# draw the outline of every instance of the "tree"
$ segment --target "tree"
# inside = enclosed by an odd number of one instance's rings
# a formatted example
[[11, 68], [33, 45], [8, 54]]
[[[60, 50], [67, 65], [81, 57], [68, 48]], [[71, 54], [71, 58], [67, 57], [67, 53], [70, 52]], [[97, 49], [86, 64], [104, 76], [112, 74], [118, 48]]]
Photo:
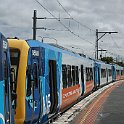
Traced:
[[103, 61], [107, 63], [107, 64], [112, 63], [113, 63], [113, 58], [111, 57], [105, 57], [101, 58], [101, 61]]

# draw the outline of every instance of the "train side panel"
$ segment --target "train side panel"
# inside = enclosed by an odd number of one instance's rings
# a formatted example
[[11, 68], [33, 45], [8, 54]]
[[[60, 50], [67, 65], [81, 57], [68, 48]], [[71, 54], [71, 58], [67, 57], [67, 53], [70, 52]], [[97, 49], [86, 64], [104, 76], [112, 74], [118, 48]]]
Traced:
[[101, 68], [101, 64], [95, 61], [94, 66], [94, 81], [95, 87], [93, 88], [97, 89], [100, 85], [100, 74]]
[[86, 59], [85, 61], [84, 68], [85, 66], [84, 70], [85, 68], [84, 74], [85, 72], [85, 86], [84, 84], [85, 88], [84, 90], [85, 90], [84, 94], [88, 94], [89, 93], [93, 90], [95, 86], [94, 77], [95, 77], [94, 74], [95, 74], [94, 71], [94, 61], [89, 59]]
[[[63, 53], [62, 56], [62, 75], [61, 82], [62, 86], [61, 88], [62, 92], [61, 101], [61, 107], [60, 109], [62, 110], [73, 103], [74, 102], [81, 96], [82, 91], [81, 87], [82, 89], [81, 73], [81, 60], [75, 56], [74, 56], [67, 54]], [[82, 76], [84, 76], [83, 74]]]
[[[39, 99], [41, 104], [39, 110], [40, 108], [39, 115], [40, 117], [35, 120], [39, 120], [42, 123], [46, 122], [48, 119], [49, 118], [58, 112], [60, 107], [60, 94], [61, 94], [60, 90], [61, 82], [60, 84], [61, 74], [62, 69], [61, 71], [62, 56], [61, 52], [58, 51], [52, 47], [48, 46], [50, 45], [43, 44], [39, 42], [35, 41], [28, 41], [28, 43], [32, 50], [32, 48], [40, 47], [38, 48], [40, 49], [39, 60], [40, 60], [38, 68], [39, 67], [41, 67], [37, 70], [41, 73], [39, 73], [40, 83], [40, 92], [38, 96], [40, 95], [40, 99]], [[36, 96], [37, 98], [37, 93]], [[32, 67], [32, 64], [31, 65]], [[33, 76], [33, 73], [32, 74]]]
[[61, 110], [65, 108], [70, 105], [77, 100], [80, 96], [85, 94], [85, 95], [89, 93], [93, 90], [94, 86], [93, 72], [93, 68], [94, 64], [93, 61], [86, 58], [81, 57], [77, 55], [73, 55], [65, 54], [63, 52], [62, 57], [62, 101]]
[[107, 72], [107, 68], [105, 63], [101, 63], [101, 67], [100, 76], [100, 86], [105, 85], [107, 82], [107, 77], [108, 79], [107, 75], [108, 77]]

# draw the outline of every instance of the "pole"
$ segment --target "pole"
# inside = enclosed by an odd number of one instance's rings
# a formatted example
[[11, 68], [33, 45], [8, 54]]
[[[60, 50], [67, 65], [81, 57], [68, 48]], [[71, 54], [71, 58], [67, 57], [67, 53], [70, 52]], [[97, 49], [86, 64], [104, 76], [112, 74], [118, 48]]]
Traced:
[[98, 59], [98, 29], [96, 29], [96, 59]]
[[37, 16], [37, 12], [38, 11], [34, 10], [33, 23], [33, 40], [36, 40], [36, 22]]
[[[117, 33], [119, 32], [112, 32], [114, 31], [110, 32], [106, 31], [106, 32], [98, 32], [98, 29], [96, 29], [96, 51], [95, 58], [98, 59], [98, 41], [107, 34]], [[99, 37], [98, 36], [99, 33], [100, 33], [104, 34]]]

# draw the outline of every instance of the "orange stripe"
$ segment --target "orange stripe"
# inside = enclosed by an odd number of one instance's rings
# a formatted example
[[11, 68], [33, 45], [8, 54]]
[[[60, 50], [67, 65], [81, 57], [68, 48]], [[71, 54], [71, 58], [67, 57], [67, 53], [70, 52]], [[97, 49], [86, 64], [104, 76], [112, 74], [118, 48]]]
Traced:
[[78, 85], [67, 88], [62, 89], [62, 102], [61, 109], [62, 109], [71, 104], [75, 101], [77, 100], [80, 95], [80, 86], [78, 83]]
[[91, 92], [94, 86], [93, 79], [92, 81], [86, 82], [86, 90], [85, 94], [87, 94], [87, 93]]

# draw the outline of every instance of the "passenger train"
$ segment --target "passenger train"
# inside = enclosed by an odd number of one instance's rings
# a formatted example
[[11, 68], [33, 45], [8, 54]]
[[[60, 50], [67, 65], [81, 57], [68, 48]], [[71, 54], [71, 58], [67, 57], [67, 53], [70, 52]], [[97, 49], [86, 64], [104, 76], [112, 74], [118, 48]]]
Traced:
[[[8, 39], [9, 47], [10, 51], [11, 69], [13, 73], [11, 73], [12, 80], [14, 89], [14, 93], [17, 94], [17, 97], [14, 97], [14, 109], [15, 113], [14, 114], [14, 118], [15, 124], [32, 123], [43, 123], [47, 122], [50, 117], [64, 110], [71, 105], [76, 101], [82, 96], [86, 95], [104, 85], [117, 80], [124, 79], [124, 68], [114, 64], [106, 64], [103, 62], [99, 61], [86, 57], [80, 55], [57, 45], [46, 44], [36, 40], [28, 40], [12, 39]], [[1, 84], [5, 83], [2, 77]], [[4, 99], [1, 96], [0, 99]], [[0, 110], [0, 112], [5, 110]], [[0, 55], [3, 56], [5, 55]]]
[[12, 106], [12, 100], [11, 102], [12, 95], [15, 95], [12, 92], [11, 87], [12, 87], [10, 83], [10, 78], [11, 74], [10, 67], [10, 56], [8, 46], [8, 42], [7, 40], [1, 32], [0, 35], [0, 59], [1, 57], [0, 64], [0, 124], [5, 124], [5, 123], [7, 124], [14, 123], [14, 110]]

